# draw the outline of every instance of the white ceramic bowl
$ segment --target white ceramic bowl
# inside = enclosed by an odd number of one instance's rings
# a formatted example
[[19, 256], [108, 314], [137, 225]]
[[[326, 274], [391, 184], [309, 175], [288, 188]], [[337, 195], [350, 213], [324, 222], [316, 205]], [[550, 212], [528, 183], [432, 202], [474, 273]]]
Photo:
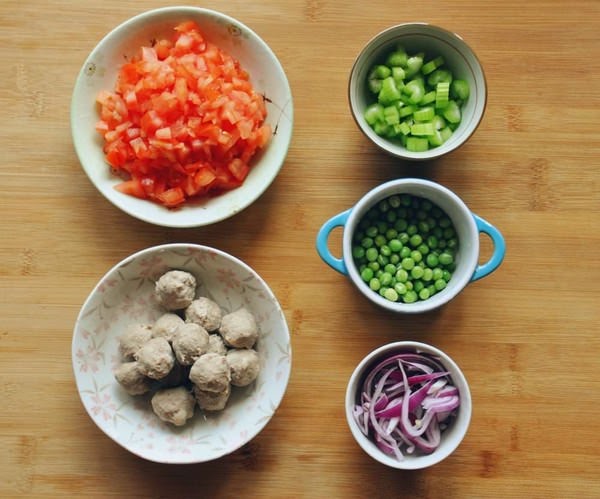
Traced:
[[[487, 97], [487, 86], [482, 66], [472, 50], [459, 35], [436, 26], [425, 23], [408, 23], [389, 27], [372, 38], [359, 53], [351, 70], [348, 89], [349, 102], [352, 114], [360, 130], [377, 146], [391, 155], [408, 160], [430, 160], [451, 152], [466, 142], [476, 130], [484, 114]], [[409, 54], [424, 52], [432, 57], [443, 56], [447, 67], [453, 71], [454, 77], [466, 80], [469, 84], [470, 90], [469, 98], [462, 108], [462, 119], [459, 126], [445, 143], [424, 152], [411, 152], [401, 145], [377, 135], [364, 119], [364, 111], [373, 100], [367, 86], [367, 77], [373, 65], [382, 61], [398, 45], [403, 46]]]
[[[316, 246], [320, 257], [333, 269], [349, 277], [352, 282], [363, 295], [374, 303], [393, 312], [404, 313], [420, 313], [429, 311], [448, 303], [471, 282], [481, 279], [496, 270], [502, 262], [506, 251], [504, 238], [498, 229], [482, 218], [471, 212], [464, 202], [453, 192], [440, 184], [427, 180], [415, 178], [406, 178], [389, 181], [376, 187], [364, 195], [355, 206], [332, 217], [323, 224], [317, 236]], [[451, 220], [456, 231], [459, 247], [455, 258], [456, 268], [446, 288], [425, 300], [412, 303], [394, 302], [387, 300], [374, 291], [362, 279], [352, 256], [353, 238], [358, 225], [366, 213], [379, 202], [393, 195], [404, 193], [427, 199], [444, 211]], [[328, 240], [332, 230], [337, 227], [343, 227], [342, 258], [335, 257], [329, 249]], [[480, 233], [486, 234], [492, 241], [494, 245], [493, 253], [487, 262], [479, 264]]]
[[[217, 249], [189, 244], [169, 244], [145, 249], [126, 258], [106, 273], [92, 291], [80, 311], [74, 330], [72, 345], [72, 359], [77, 388], [85, 409], [100, 429], [116, 442], [133, 453], [148, 460], [165, 463], [193, 463], [210, 461], [235, 451], [256, 436], [273, 416], [285, 393], [291, 369], [291, 351], [288, 327], [280, 305], [268, 286], [254, 270], [236, 258]], [[120, 361], [117, 339], [124, 326], [133, 322], [151, 322], [164, 313], [153, 298], [154, 282], [163, 272], [173, 268], [187, 270], [195, 275], [199, 284], [199, 294], [212, 298], [227, 312], [245, 306], [256, 315], [260, 331], [256, 349], [260, 357], [261, 371], [256, 381], [244, 389], [235, 387], [225, 411], [213, 413], [203, 413], [197, 408], [193, 418], [180, 428], [163, 423], [153, 414], [148, 396], [130, 396], [115, 382], [113, 371]]]
[[[123, 211], [146, 222], [169, 227], [193, 227], [211, 224], [232, 216], [250, 205], [270, 186], [282, 167], [291, 141], [293, 121], [293, 105], [290, 87], [282, 66], [269, 46], [251, 29], [235, 19], [221, 13], [197, 7], [166, 7], [142, 13], [122, 23], [103, 38], [87, 58], [77, 77], [71, 104], [71, 126], [73, 142], [82, 167], [91, 181], [105, 198]], [[184, 20], [196, 20], [206, 39], [214, 43], [238, 60], [248, 72], [255, 90], [265, 96], [268, 115], [266, 121], [276, 131], [267, 146], [253, 159], [251, 171], [242, 186], [219, 196], [185, 205], [177, 210], [170, 210], [156, 204], [121, 193], [113, 188], [121, 180], [112, 174], [104, 158], [102, 137], [94, 130], [98, 117], [95, 99], [100, 90], [113, 90], [118, 71], [126, 56], [134, 54], [141, 46], [150, 44], [152, 39], [171, 36], [173, 28]]]
[[[466, 435], [470, 422], [472, 411], [472, 402], [468, 383], [463, 373], [454, 361], [446, 354], [437, 348], [427, 344], [411, 341], [401, 341], [382, 346], [369, 353], [358, 365], [352, 373], [347, 386], [345, 401], [346, 418], [351, 432], [360, 447], [370, 456], [381, 463], [393, 468], [411, 470], [424, 468], [437, 464], [454, 452]], [[453, 383], [459, 391], [460, 403], [456, 418], [441, 435], [440, 446], [432, 454], [405, 454], [404, 460], [399, 460], [382, 452], [373, 441], [363, 434], [353, 415], [353, 410], [360, 392], [363, 380], [366, 375], [378, 362], [400, 352], [419, 352], [429, 354], [437, 358], [449, 373]]]

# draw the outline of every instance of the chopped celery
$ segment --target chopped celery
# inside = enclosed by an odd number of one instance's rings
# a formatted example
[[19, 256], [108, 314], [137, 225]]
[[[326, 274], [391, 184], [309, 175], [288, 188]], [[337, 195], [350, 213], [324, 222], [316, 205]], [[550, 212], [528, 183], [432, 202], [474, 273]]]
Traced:
[[382, 105], [378, 103], [374, 103], [367, 107], [364, 115], [365, 119], [370, 126], [372, 126], [379, 121], [383, 121], [384, 117], [384, 109]]
[[470, 88], [467, 80], [457, 79], [452, 81], [451, 88], [452, 95], [455, 99], [459, 99], [465, 102], [468, 98], [470, 93]]
[[430, 121], [434, 118], [435, 114], [435, 111], [433, 107], [429, 106], [428, 107], [424, 107], [418, 110], [413, 113], [413, 118], [417, 121]]
[[424, 75], [426, 75], [432, 72], [436, 69], [444, 64], [444, 60], [442, 56], [439, 56], [434, 59], [424, 64], [421, 70]]
[[423, 60], [424, 54], [420, 53], [407, 59], [406, 68], [406, 77], [409, 78], [417, 74], [421, 68], [423, 64]]
[[440, 82], [451, 82], [453, 78], [452, 74], [449, 70], [445, 69], [437, 69], [428, 76], [427, 83], [432, 87], [436, 86]]
[[460, 108], [454, 100], [450, 100], [445, 108], [444, 107], [443, 114], [444, 118], [451, 124], [456, 124], [460, 122], [461, 118], [461, 112]]
[[411, 104], [417, 104], [421, 101], [425, 94], [425, 90], [423, 84], [418, 80], [410, 80], [404, 87], [402, 91], [408, 95], [408, 99]]
[[427, 138], [417, 137], [408, 136], [406, 140], [406, 147], [409, 151], [414, 152], [422, 152], [427, 151], [429, 147], [429, 143]]
[[400, 123], [400, 118], [398, 109], [395, 105], [391, 105], [383, 108], [384, 121], [389, 125], [394, 125]]
[[435, 107], [439, 109], [440, 108], [444, 108], [448, 105], [449, 99], [449, 93], [450, 83], [442, 81], [436, 85], [436, 98]]
[[380, 91], [382, 86], [382, 80], [374, 78], [368, 80], [368, 87], [371, 92], [377, 95]]
[[388, 77], [392, 74], [392, 72], [390, 68], [384, 65], [378, 65], [374, 67], [369, 76], [369, 79], [374, 78], [380, 79], [382, 80]]
[[393, 67], [406, 67], [408, 58], [406, 51], [401, 47], [399, 47], [389, 55], [386, 60], [386, 65]]
[[391, 76], [382, 80], [382, 87], [378, 95], [379, 102], [385, 106], [391, 104], [400, 99], [400, 95], [401, 95], [393, 78]]
[[426, 105], [432, 103], [436, 100], [436, 92], [437, 91], [434, 90], [427, 92], [423, 97], [420, 103], [422, 105]]
[[429, 136], [434, 134], [435, 130], [433, 123], [429, 122], [423, 123], [416, 123], [412, 125], [411, 130], [411, 134], [417, 136]]
[[374, 96], [364, 112], [364, 119], [379, 136], [387, 138], [402, 145], [411, 151], [420, 152], [442, 145], [448, 140], [459, 125], [462, 117], [461, 106], [469, 98], [469, 86], [466, 80], [456, 79], [446, 64], [442, 56], [422, 53], [408, 53], [401, 47], [397, 47], [384, 58], [385, 62], [374, 65], [366, 77], [368, 89]]

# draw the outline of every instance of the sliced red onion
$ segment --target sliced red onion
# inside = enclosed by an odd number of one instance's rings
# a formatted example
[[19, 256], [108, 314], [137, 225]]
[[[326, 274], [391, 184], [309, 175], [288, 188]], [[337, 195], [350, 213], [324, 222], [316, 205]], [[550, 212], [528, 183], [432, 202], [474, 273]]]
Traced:
[[402, 460], [405, 453], [431, 453], [439, 446], [444, 429], [456, 414], [460, 403], [458, 389], [453, 385], [449, 374], [434, 356], [420, 353], [401, 353], [380, 361], [367, 375], [364, 380], [358, 403], [353, 412], [355, 420], [363, 433], [373, 439], [374, 443], [385, 453]]

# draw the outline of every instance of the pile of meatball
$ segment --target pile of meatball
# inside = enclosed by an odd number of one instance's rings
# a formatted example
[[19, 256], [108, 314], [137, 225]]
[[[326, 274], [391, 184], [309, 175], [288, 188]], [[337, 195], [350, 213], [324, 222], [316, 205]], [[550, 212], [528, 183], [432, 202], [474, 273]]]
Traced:
[[191, 273], [180, 270], [169, 270], [155, 282], [155, 297], [166, 312], [152, 324], [129, 324], [119, 338], [119, 352], [123, 361], [114, 372], [116, 380], [129, 395], [151, 394], [151, 405], [154, 412], [162, 421], [181, 427], [193, 416], [196, 404], [203, 411], [219, 411], [225, 409], [233, 387], [243, 387], [249, 385], [257, 378], [260, 368], [259, 357], [254, 347], [258, 338], [258, 326], [255, 318], [245, 306], [231, 313], [224, 313], [219, 305], [207, 297], [196, 297], [197, 280]]

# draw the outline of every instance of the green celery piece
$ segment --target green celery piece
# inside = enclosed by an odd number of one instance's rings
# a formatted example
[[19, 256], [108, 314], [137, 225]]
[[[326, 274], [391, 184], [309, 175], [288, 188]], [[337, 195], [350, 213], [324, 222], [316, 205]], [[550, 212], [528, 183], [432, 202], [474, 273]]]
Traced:
[[444, 140], [440, 131], [435, 129], [433, 134], [427, 137], [429, 142], [430, 146], [435, 147], [437, 147], [443, 144]]
[[426, 105], [432, 103], [436, 100], [436, 91], [434, 90], [430, 90], [432, 91], [427, 92], [424, 96], [420, 103], [422, 105]]
[[433, 125], [434, 123], [434, 127], [436, 130], [440, 130], [445, 127], [446, 127], [446, 122], [443, 117], [439, 115], [435, 115], [432, 120]]
[[421, 72], [425, 75], [429, 74], [444, 64], [444, 60], [442, 56], [439, 56], [424, 64], [421, 70]]
[[364, 114], [365, 121], [372, 127], [376, 122], [384, 122], [384, 107], [378, 103], [374, 103], [367, 107]]
[[460, 108], [456, 102], [452, 100], [450, 100], [447, 105], [443, 110], [443, 117], [451, 124], [458, 124], [461, 119], [461, 112]]
[[382, 87], [378, 95], [378, 100], [382, 105], [386, 106], [392, 104], [396, 101], [400, 99], [401, 94], [393, 78], [390, 76], [382, 80]]
[[378, 135], [381, 136], [387, 136], [390, 130], [390, 126], [384, 122], [376, 122], [373, 127], [374, 132]]
[[423, 122], [426, 121], [430, 121], [434, 118], [435, 114], [434, 108], [430, 106], [420, 108], [413, 113], [413, 117], [415, 121], [419, 121]]
[[467, 100], [470, 94], [470, 88], [467, 80], [457, 79], [452, 81], [451, 86], [451, 93], [453, 98], [462, 100], [463, 101]]
[[412, 115], [415, 110], [417, 109], [415, 106], [411, 105], [406, 105], [399, 110], [399, 116], [402, 118]]
[[380, 92], [382, 85], [382, 80], [374, 78], [369, 78], [368, 81], [368, 87], [370, 91], [374, 94], [378, 94]]
[[414, 152], [422, 152], [427, 151], [429, 147], [429, 143], [427, 138], [419, 137], [414, 137], [408, 136], [406, 142], [406, 147], [409, 151]]
[[433, 135], [436, 130], [431, 122], [427, 122], [425, 123], [415, 123], [411, 128], [411, 134], [417, 136], [428, 136]]
[[444, 69], [437, 69], [428, 76], [427, 82], [431, 87], [435, 87], [439, 82], [443, 81], [447, 82], [451, 82], [453, 78], [451, 71]]
[[414, 79], [407, 83], [404, 87], [403, 92], [407, 94], [409, 103], [414, 104], [419, 104], [426, 93], [423, 85], [421, 81]]
[[391, 74], [395, 81], [399, 86], [401, 82], [403, 87], [403, 82], [406, 76], [405, 72], [403, 68], [399, 66], [393, 66], [391, 70]]
[[392, 67], [406, 67], [408, 58], [406, 51], [401, 47], [397, 47], [397, 49], [390, 53], [386, 60], [386, 65]]
[[383, 108], [384, 121], [389, 125], [394, 125], [400, 123], [400, 118], [398, 109], [395, 105], [391, 105]]
[[439, 109], [444, 108], [448, 105], [449, 99], [449, 95], [450, 83], [445, 81], [440, 81], [436, 86], [436, 92], [435, 107]]
[[390, 76], [391, 76], [391, 69], [388, 67], [384, 65], [376, 65], [371, 71], [369, 75], [369, 78], [373, 78], [382, 79], [382, 80]]
[[411, 130], [411, 126], [406, 122], [403, 122], [398, 125], [399, 132], [403, 135], [407, 135], [409, 134]]
[[440, 133], [442, 138], [444, 142], [448, 140], [451, 136], [453, 132], [449, 127], [446, 127], [442, 129], [441, 128]]
[[415, 75], [421, 70], [423, 63], [424, 53], [420, 53], [415, 55], [408, 58], [406, 65], [406, 78], [410, 78]]

